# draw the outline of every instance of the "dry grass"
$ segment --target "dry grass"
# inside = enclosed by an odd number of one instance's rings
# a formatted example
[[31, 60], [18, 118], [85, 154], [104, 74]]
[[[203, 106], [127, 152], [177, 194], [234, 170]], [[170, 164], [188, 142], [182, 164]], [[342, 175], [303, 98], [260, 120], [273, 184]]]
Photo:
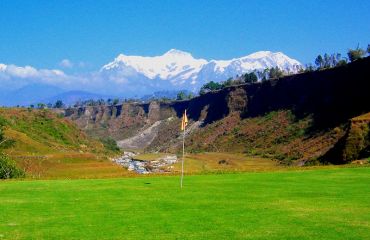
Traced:
[[142, 153], [144, 154], [139, 154], [134, 157], [134, 159], [144, 161], [153, 161], [159, 158], [163, 157], [167, 155], [166, 153]]
[[[268, 159], [257, 157], [249, 157], [244, 154], [238, 153], [224, 153], [208, 152], [210, 153], [189, 154], [185, 156], [185, 172], [189, 174], [207, 172], [228, 172], [251, 171], [263, 171], [274, 170], [283, 168], [278, 162]], [[181, 161], [180, 161], [174, 165], [174, 171], [177, 172], [181, 170]]]
[[241, 119], [239, 115], [235, 113], [228, 116], [219, 121], [207, 125], [188, 137], [187, 142], [188, 151], [193, 152], [205, 151], [210, 152], [235, 152], [246, 153], [251, 156], [256, 156], [264, 158], [276, 159], [282, 161], [288, 165], [316, 158], [320, 156], [333, 146], [345, 133], [344, 129], [339, 127], [323, 132], [312, 134], [308, 131], [312, 123], [312, 118], [296, 119], [293, 113], [289, 111], [280, 111], [276, 112], [271, 112], [265, 115], [252, 118]]
[[370, 112], [365, 114], [364, 114], [357, 117], [350, 119], [353, 121], [366, 121], [370, 120]]

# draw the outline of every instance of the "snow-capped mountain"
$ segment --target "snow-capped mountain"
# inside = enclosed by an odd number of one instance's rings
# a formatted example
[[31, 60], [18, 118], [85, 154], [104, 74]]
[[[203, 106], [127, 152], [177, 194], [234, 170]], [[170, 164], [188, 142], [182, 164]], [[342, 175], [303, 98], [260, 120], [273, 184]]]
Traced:
[[138, 98], [158, 92], [169, 93], [175, 93], [181, 90], [185, 90], [197, 92], [201, 86], [210, 81], [223, 81], [235, 76], [256, 70], [262, 70], [276, 66], [286, 71], [297, 72], [301, 64], [296, 60], [292, 59], [280, 52], [275, 53], [267, 51], [257, 52], [247, 56], [228, 60], [209, 60], [195, 58], [189, 53], [174, 49], [172, 49], [162, 55], [151, 57], [119, 55], [111, 62], [105, 65], [97, 71], [74, 74], [69, 74], [57, 69], [40, 69], [30, 66], [20, 66], [0, 63], [0, 89], [2, 93], [0, 97], [0, 105], [26, 105], [44, 101], [53, 101], [55, 96], [69, 102], [69, 99], [83, 99], [101, 96], [119, 96], [123, 98]]
[[172, 49], [161, 56], [148, 57], [136, 56], [129, 56], [121, 54], [111, 62], [102, 67], [100, 72], [107, 77], [136, 85], [134, 82], [139, 81], [141, 86], [146, 84], [153, 87], [158, 86], [166, 86], [166, 88], [174, 88], [178, 87], [192, 89], [197, 89], [206, 82], [211, 81], [222, 81], [232, 77], [257, 70], [262, 70], [276, 66], [287, 72], [297, 72], [301, 65], [298, 61], [287, 56], [280, 52], [261, 51], [242, 57], [229, 60], [214, 60], [208, 61], [204, 59], [196, 59], [189, 53], [174, 49]]

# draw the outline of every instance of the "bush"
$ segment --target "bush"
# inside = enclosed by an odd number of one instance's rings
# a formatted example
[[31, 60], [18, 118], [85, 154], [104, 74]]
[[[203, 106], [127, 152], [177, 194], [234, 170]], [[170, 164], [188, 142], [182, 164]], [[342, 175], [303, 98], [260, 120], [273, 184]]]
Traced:
[[220, 164], [227, 165], [229, 164], [227, 160], [221, 160], [217, 163], [219, 164], [222, 165]]
[[100, 139], [103, 144], [104, 145], [106, 149], [117, 152], [121, 150], [120, 149], [117, 145], [116, 141], [113, 139], [109, 137], [107, 138]]
[[14, 178], [25, 177], [25, 172], [17, 167], [15, 163], [8, 158], [8, 156], [2, 153], [0, 153], [0, 179], [7, 179]]
[[211, 81], [205, 84], [201, 87], [200, 92], [201, 95], [211, 91], [214, 91], [222, 89], [222, 84], [215, 82]]
[[320, 160], [317, 158], [314, 158], [310, 159], [311, 160], [305, 162], [304, 165], [305, 166], [316, 166], [321, 164]]
[[352, 62], [362, 58], [365, 54], [365, 51], [362, 49], [358, 47], [355, 49], [350, 49], [347, 54], [350, 61]]

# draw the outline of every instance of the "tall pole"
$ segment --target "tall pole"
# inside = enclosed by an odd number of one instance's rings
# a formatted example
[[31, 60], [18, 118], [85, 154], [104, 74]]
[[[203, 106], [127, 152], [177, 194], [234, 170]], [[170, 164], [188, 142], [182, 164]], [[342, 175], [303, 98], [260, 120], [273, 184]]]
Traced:
[[184, 163], [185, 147], [185, 129], [186, 127], [184, 123], [183, 138], [183, 149], [182, 160], [182, 164], [181, 179], [181, 188], [183, 187], [183, 183], [184, 169]]

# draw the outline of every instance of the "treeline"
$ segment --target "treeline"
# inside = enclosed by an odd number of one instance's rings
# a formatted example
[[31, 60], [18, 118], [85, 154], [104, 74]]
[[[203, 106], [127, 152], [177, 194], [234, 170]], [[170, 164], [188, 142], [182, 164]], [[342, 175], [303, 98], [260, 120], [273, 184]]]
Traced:
[[353, 49], [349, 49], [347, 53], [347, 57], [341, 57], [343, 56], [339, 53], [328, 54], [326, 53], [322, 55], [320, 53], [315, 59], [314, 64], [309, 64], [305, 66], [307, 67], [300, 72], [307, 72], [321, 70], [345, 65], [349, 63], [349, 62], [353, 62], [366, 56], [370, 56], [370, 45], [369, 43], [366, 50], [357, 46], [357, 48]]
[[217, 82], [211, 81], [203, 85], [200, 90], [199, 93], [201, 95], [211, 91], [221, 90], [221, 89], [232, 86], [244, 84], [251, 84], [256, 83], [260, 80], [261, 81], [265, 81], [270, 79], [282, 77], [291, 74], [284, 71], [277, 67], [272, 67], [274, 68], [267, 68], [262, 71], [255, 71], [248, 73], [246, 73], [241, 76], [237, 76], [234, 78], [230, 78], [225, 81]]
[[52, 103], [45, 104], [45, 103], [30, 104], [29, 107], [30, 108], [46, 109], [47, 108], [61, 108], [65, 107], [64, 103], [60, 100], [57, 100], [54, 104]]
[[[241, 76], [237, 76], [234, 78], [230, 78], [226, 81], [218, 82], [211, 81], [207, 83], [202, 86], [199, 92], [200, 95], [204, 94], [208, 92], [220, 90], [227, 87], [232, 86], [244, 84], [251, 84], [255, 83], [259, 81], [264, 81], [294, 74], [293, 73], [287, 72], [277, 67], [267, 68], [262, 71], [254, 71], [250, 73], [246, 73]], [[370, 45], [369, 43], [366, 50], [358, 46], [354, 49], [349, 49], [347, 53], [347, 57], [342, 57], [340, 53], [327, 54], [319, 55], [315, 58], [314, 64], [307, 64], [305, 68], [300, 67], [297, 70], [298, 73], [317, 71], [345, 65], [349, 63], [370, 55]]]
[[[125, 100], [120, 100], [117, 98], [113, 99], [106, 99], [108, 100], [102, 99], [96, 99], [98, 100], [91, 99], [82, 101], [78, 101], [74, 104], [71, 106], [67, 106], [62, 100], [58, 100], [54, 103], [50, 103], [46, 104], [42, 103], [34, 104], [30, 104], [28, 108], [46, 109], [57, 108], [75, 107], [92, 106], [112, 105], [116, 105], [122, 102], [133, 101], [135, 100], [131, 100], [123, 99]], [[22, 106], [18, 106], [16, 107], [20, 107]]]

